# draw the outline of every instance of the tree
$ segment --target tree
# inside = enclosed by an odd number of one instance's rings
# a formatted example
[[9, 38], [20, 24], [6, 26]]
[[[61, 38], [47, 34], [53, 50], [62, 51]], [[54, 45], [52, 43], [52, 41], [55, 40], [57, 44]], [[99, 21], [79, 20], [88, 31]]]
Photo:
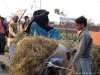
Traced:
[[54, 8], [54, 13], [60, 15], [60, 10], [56, 8], [55, 10]]
[[60, 11], [57, 7], [55, 10], [54, 8], [54, 13], [59, 15], [66, 16], [63, 11]]
[[65, 17], [66, 15], [66, 13], [65, 15], [63, 11], [62, 10], [60, 14]]
[[92, 19], [88, 19], [87, 21], [87, 25], [90, 26], [94, 26], [95, 24]]
[[[61, 15], [65, 17], [67, 15], [63, 13], [65, 12], [64, 11], [60, 11], [57, 7], [55, 10], [54, 8], [54, 13], [58, 15]], [[61, 22], [60, 23], [61, 25]], [[62, 23], [63, 23], [63, 22], [62, 21]]]
[[100, 26], [100, 23], [98, 23], [97, 26]]

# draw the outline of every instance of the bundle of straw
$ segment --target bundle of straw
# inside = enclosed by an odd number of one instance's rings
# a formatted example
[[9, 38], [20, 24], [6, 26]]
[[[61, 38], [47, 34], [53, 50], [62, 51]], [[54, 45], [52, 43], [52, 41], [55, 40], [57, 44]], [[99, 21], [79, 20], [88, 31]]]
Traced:
[[42, 36], [38, 36], [34, 37], [28, 36], [30, 37], [25, 37], [20, 41], [19, 42], [19, 43], [16, 47], [14, 52], [10, 61], [11, 69], [11, 75], [36, 75], [35, 68], [38, 66], [47, 58], [54, 52], [52, 51], [55, 51], [58, 46], [58, 42], [55, 40], [46, 38]]

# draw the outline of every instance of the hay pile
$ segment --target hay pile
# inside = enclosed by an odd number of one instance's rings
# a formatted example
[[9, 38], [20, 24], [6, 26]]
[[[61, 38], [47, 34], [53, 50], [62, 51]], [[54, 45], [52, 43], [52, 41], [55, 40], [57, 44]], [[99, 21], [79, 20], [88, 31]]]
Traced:
[[94, 45], [93, 44], [92, 55], [93, 55], [92, 58], [92, 73], [96, 75], [100, 75], [100, 46]]
[[14, 52], [10, 61], [11, 69], [11, 75], [36, 75], [35, 68], [40, 64], [48, 57], [52, 54], [55, 49], [56, 51], [57, 45], [58, 47], [58, 42], [52, 39], [48, 39], [42, 36], [31, 37], [31, 36], [29, 37], [25, 37], [20, 41], [15, 50], [15, 52]]
[[25, 37], [29, 37], [30, 35], [24, 32], [18, 32], [16, 36], [14, 38], [13, 42], [15, 45], [21, 40]]
[[[37, 75], [35, 71], [35, 68], [41, 63], [49, 56], [50, 56], [57, 47], [58, 46], [58, 42], [64, 45], [68, 48], [68, 50], [74, 47], [75, 45], [76, 44], [72, 42], [66, 39], [67, 40], [62, 40], [56, 41], [52, 39], [48, 39], [42, 36], [33, 37], [25, 33], [21, 33], [23, 32], [19, 33], [17, 33], [19, 34], [15, 37], [14, 42], [15, 43], [16, 47], [14, 54], [13, 54], [10, 62], [11, 66], [11, 73], [9, 74], [14, 75]], [[93, 54], [92, 61], [92, 73], [94, 73], [96, 75], [100, 75], [100, 47], [95, 45], [94, 44], [92, 51], [92, 56]], [[67, 70], [67, 75], [75, 75], [75, 72], [74, 71], [70, 71], [68, 72]], [[19, 41], [19, 45], [16, 45], [18, 43]]]

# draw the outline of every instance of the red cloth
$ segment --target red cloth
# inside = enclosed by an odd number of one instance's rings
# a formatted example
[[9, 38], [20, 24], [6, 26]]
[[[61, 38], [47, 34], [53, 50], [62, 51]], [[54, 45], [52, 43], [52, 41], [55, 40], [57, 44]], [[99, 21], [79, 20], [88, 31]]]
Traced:
[[5, 33], [4, 27], [3, 26], [1, 22], [0, 23], [0, 33]]

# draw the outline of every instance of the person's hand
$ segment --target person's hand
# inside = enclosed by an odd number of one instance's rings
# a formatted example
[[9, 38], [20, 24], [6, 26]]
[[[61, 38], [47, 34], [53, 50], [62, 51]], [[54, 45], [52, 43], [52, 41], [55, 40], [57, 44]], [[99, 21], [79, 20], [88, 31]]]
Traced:
[[7, 39], [7, 36], [5, 36], [5, 39]]
[[67, 58], [67, 60], [70, 60], [71, 56], [69, 52], [66, 52]]
[[76, 73], [77, 70], [76, 65], [72, 63], [71, 64], [72, 69], [73, 68]]

